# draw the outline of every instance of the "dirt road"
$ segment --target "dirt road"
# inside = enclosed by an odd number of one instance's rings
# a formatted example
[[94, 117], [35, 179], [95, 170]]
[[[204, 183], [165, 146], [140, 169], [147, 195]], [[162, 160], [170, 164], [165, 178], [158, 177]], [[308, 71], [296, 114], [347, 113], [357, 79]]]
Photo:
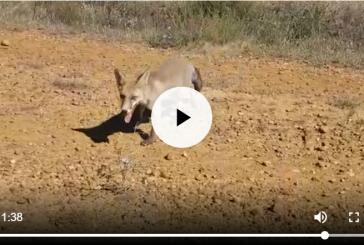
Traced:
[[[39, 32], [1, 32], [0, 37], [9, 40], [10, 46], [0, 48], [0, 214], [22, 213], [23, 220], [18, 222], [0, 221], [0, 231], [4, 233], [83, 232], [114, 233], [145, 232], [176, 233], [200, 232], [249, 233], [261, 232], [268, 233], [316, 233], [326, 230], [332, 233], [357, 233], [363, 230], [363, 223], [349, 223], [348, 211], [363, 213], [364, 205], [363, 185], [364, 181], [364, 120], [363, 107], [360, 100], [363, 96], [363, 75], [361, 71], [353, 71], [348, 68], [317, 67], [274, 59], [251, 57], [247, 55], [228, 57], [220, 55], [184, 54], [187, 58], [199, 67], [206, 83], [203, 93], [209, 101], [213, 111], [213, 123], [210, 133], [201, 143], [189, 149], [172, 148], [159, 140], [151, 146], [140, 146], [141, 136], [121, 128], [122, 120], [119, 116], [119, 101], [112, 70], [116, 66], [132, 80], [149, 65], [156, 65], [165, 58], [178, 52], [153, 49], [137, 44], [108, 43], [81, 37], [45, 35]], [[325, 211], [329, 217], [322, 225], [312, 217], [320, 211]], [[143, 124], [138, 127], [148, 133], [151, 125]], [[80, 132], [74, 128], [88, 129]]]

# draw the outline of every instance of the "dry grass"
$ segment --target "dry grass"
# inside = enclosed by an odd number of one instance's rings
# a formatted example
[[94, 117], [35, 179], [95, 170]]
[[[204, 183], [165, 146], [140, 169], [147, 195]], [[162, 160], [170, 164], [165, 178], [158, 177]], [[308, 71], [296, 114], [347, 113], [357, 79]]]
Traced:
[[248, 43], [241, 52], [257, 52], [263, 54], [305, 59], [317, 64], [330, 63], [336, 63], [359, 67], [363, 65], [364, 19], [364, 3], [360, 2], [207, 2], [106, 2], [97, 1], [93, 2], [0, 2], [0, 25], [25, 29], [29, 27], [38, 26], [58, 31], [63, 30], [96, 34], [101, 34], [113, 41], [145, 41], [152, 46], [166, 48], [170, 47], [201, 46], [207, 43], [214, 45], [224, 45], [234, 43]]
[[67, 90], [71, 91], [76, 90], [80, 90], [87, 89], [89, 86], [90, 85], [81, 79], [70, 79], [60, 78], [56, 78], [54, 82], [51, 84], [56, 87], [63, 90]]
[[333, 105], [341, 109], [346, 110], [355, 110], [359, 105], [360, 107], [360, 103], [358, 99], [353, 98], [346, 96], [339, 96], [334, 100]]

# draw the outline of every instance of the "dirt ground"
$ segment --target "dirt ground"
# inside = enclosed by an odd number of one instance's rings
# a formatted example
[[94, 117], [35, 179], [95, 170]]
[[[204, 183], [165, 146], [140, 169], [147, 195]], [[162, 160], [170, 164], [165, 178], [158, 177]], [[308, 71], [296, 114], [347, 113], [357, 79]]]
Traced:
[[[156, 65], [171, 55], [178, 55], [178, 51], [153, 49], [137, 44], [108, 43], [81, 36], [65, 36], [47, 35], [36, 31], [16, 32], [0, 31], [0, 39], [8, 39], [10, 46], [0, 48], [0, 214], [22, 213], [22, 221], [4, 221], [4, 215], [0, 220], [1, 233], [191, 233], [320, 233], [325, 230], [331, 233], [358, 233], [363, 231], [363, 220], [358, 223], [349, 223], [348, 212], [359, 212], [362, 219], [364, 207], [363, 185], [364, 181], [364, 120], [362, 98], [364, 92], [362, 71], [330, 66], [320, 68], [301, 63], [270, 58], [256, 58], [247, 54], [227, 56], [217, 51], [210, 54], [183, 53], [184, 57], [200, 68], [206, 86], [202, 92], [209, 101], [213, 112], [213, 125], [207, 137], [196, 146], [186, 149], [172, 148], [158, 139], [153, 145], [142, 147], [140, 135], [123, 125], [123, 120], [119, 115], [120, 105], [113, 73], [114, 67], [118, 67], [131, 81], [149, 65]], [[325, 211], [329, 217], [322, 225], [312, 217], [320, 211]], [[145, 132], [149, 133], [150, 123], [137, 126]]]

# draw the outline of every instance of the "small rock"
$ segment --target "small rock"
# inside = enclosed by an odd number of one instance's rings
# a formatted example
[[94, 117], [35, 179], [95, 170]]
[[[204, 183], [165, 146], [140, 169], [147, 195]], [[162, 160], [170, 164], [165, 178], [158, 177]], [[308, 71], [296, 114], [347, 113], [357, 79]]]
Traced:
[[263, 215], [263, 211], [262, 208], [258, 207], [253, 209], [249, 212], [253, 215], [256, 216], [262, 216]]
[[155, 170], [153, 173], [154, 176], [158, 178], [159, 176], [160, 178], [162, 174], [160, 170]]
[[316, 165], [317, 167], [322, 168], [324, 167], [324, 164], [321, 162], [317, 162]]
[[336, 180], [335, 179], [331, 179], [327, 182], [332, 183], [336, 182]]
[[283, 206], [279, 200], [276, 200], [274, 204], [269, 208], [267, 209], [273, 212], [278, 214], [282, 214], [284, 211], [284, 210]]
[[318, 131], [322, 134], [324, 134], [328, 132], [330, 130], [326, 127], [322, 126], [323, 127], [319, 127]]
[[332, 205], [330, 205], [329, 204], [328, 209], [332, 210], [336, 208]]
[[219, 205], [223, 204], [221, 203], [223, 202], [219, 199], [215, 198], [212, 200], [215, 200], [213, 201]]
[[353, 172], [349, 173], [350, 178], [351, 177], [354, 177], [355, 175], [355, 173], [351, 173]]
[[316, 181], [319, 182], [320, 180], [316, 177], [315, 176], [311, 178], [312, 181]]
[[269, 161], [264, 161], [260, 164], [267, 167], [271, 165], [271, 162]]
[[343, 195], [343, 194], [347, 193], [344, 191], [340, 191], [339, 193]]
[[152, 169], [148, 169], [146, 172], [147, 175], [152, 175], [153, 173]]
[[22, 198], [18, 200], [17, 203], [18, 204], [23, 204], [27, 203], [27, 200], [24, 198]]
[[326, 149], [326, 148], [322, 146], [319, 146], [314, 148], [316, 151], [325, 151]]
[[10, 46], [10, 42], [8, 40], [4, 40], [1, 42], [1, 46]]
[[167, 160], [173, 160], [173, 158], [172, 154], [167, 154], [164, 158]]
[[145, 179], [148, 184], [151, 184], [155, 182], [156, 180], [156, 178], [154, 177], [149, 177]]
[[186, 152], [184, 152], [181, 154], [182, 156], [187, 158], [188, 156]]
[[240, 203], [242, 201], [241, 198], [234, 195], [233, 195], [231, 199], [229, 200], [236, 203]]
[[12, 164], [15, 164], [16, 163], [16, 159], [14, 159], [10, 160], [11, 165]]

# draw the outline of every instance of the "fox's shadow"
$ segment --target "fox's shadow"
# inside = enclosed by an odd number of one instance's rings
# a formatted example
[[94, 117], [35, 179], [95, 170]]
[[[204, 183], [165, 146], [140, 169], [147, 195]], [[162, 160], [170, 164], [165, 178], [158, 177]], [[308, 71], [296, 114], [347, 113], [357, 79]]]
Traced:
[[144, 119], [148, 119], [151, 114], [150, 110], [146, 109], [142, 118], [139, 117], [137, 112], [138, 108], [137, 108], [131, 119], [130, 123], [125, 123], [123, 113], [120, 113], [111, 117], [97, 126], [90, 128], [72, 128], [72, 130], [83, 133], [88, 137], [95, 143], [109, 143], [108, 136], [119, 132], [126, 133], [137, 133], [144, 139], [149, 136], [144, 131], [137, 129], [135, 131], [135, 127], [139, 121], [139, 124], [147, 123], [150, 120], [141, 120]]

